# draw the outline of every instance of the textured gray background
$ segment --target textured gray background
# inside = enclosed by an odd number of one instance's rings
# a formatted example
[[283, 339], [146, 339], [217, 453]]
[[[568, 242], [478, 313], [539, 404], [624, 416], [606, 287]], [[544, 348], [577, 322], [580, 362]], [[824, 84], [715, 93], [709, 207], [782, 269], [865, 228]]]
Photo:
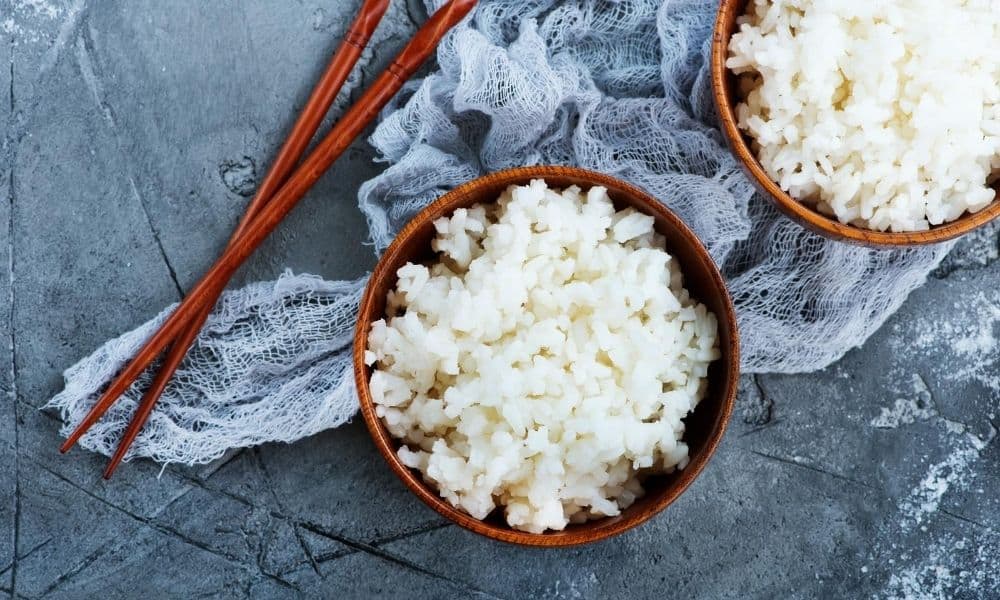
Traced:
[[[0, 593], [30, 598], [385, 596], [404, 598], [793, 597], [1000, 596], [1000, 452], [995, 439], [1000, 398], [1000, 267], [996, 229], [967, 240], [879, 334], [836, 366], [812, 375], [746, 377], [731, 431], [707, 472], [676, 505], [639, 530], [591, 547], [560, 551], [527, 550], [489, 542], [446, 523], [408, 494], [382, 463], [359, 422], [298, 443], [239, 452], [204, 469], [165, 469], [144, 462], [127, 465], [110, 484], [99, 480], [104, 460], [79, 450], [58, 456], [57, 421], [37, 409], [61, 387], [61, 371], [109, 338], [137, 325], [180, 296], [217, 254], [309, 86], [337, 41], [357, 0], [0, 0], [0, 521]], [[272, 277], [286, 266], [331, 278], [356, 277], [374, 263], [354, 192], [377, 168], [365, 143], [358, 143], [241, 274], [243, 280]], [[390, 56], [421, 17], [417, 2], [398, 1], [353, 84], [355, 90]]]

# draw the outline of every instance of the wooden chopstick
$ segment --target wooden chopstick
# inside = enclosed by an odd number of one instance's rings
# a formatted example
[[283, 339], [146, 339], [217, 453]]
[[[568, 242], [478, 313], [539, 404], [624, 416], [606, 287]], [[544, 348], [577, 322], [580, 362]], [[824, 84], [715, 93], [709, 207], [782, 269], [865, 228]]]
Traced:
[[444, 35], [471, 11], [477, 0], [451, 0], [430, 17], [398, 57], [350, 109], [260, 212], [241, 237], [234, 240], [219, 259], [110, 386], [59, 450], [66, 452], [73, 446], [172, 341], [181, 333], [194, 317], [213, 304], [235, 272], [324, 173], [377, 116], [404, 84], [430, 57]]
[[[390, 0], [366, 0], [315, 88], [298, 119], [232, 237], [230, 243], [242, 236], [248, 227], [289, 176], [298, 163], [378, 26], [387, 11]], [[103, 474], [105, 479], [110, 479], [148, 419], [158, 400], [197, 337], [211, 312], [210, 306], [195, 317], [188, 327], [172, 345], [157, 375], [144, 395]]]

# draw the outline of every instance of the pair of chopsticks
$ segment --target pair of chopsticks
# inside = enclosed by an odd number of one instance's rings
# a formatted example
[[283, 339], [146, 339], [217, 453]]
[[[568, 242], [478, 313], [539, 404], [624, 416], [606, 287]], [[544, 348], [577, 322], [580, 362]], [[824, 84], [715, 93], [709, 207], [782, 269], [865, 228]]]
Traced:
[[146, 392], [104, 473], [106, 479], [111, 477], [147, 421], [160, 396], [193, 343], [226, 285], [236, 271], [330, 167], [377, 116], [408, 80], [430, 57], [445, 34], [465, 17], [476, 4], [476, 0], [451, 0], [435, 12], [385, 71], [319, 143], [298, 169], [294, 169], [388, 9], [389, 0], [365, 0], [360, 11], [315, 89], [221, 257], [112, 383], [60, 448], [63, 453], [70, 450], [169, 345], [169, 351], [156, 377]]

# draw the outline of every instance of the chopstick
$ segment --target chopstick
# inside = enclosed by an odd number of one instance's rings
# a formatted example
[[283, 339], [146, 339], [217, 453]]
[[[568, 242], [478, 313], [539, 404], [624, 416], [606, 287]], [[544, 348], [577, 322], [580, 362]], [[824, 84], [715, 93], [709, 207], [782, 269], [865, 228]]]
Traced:
[[[286, 181], [305, 151], [382, 19], [387, 11], [390, 0], [366, 0], [363, 4], [328, 66], [314, 89], [293, 128], [231, 238], [229, 244], [240, 238], [263, 208]], [[172, 345], [157, 375], [144, 395], [128, 427], [123, 434], [114, 453], [103, 474], [105, 479], [110, 479], [147, 421], [160, 397], [202, 329], [211, 312], [211, 305], [198, 314]]]
[[211, 308], [235, 272], [301, 199], [323, 174], [378, 115], [404, 84], [430, 57], [444, 35], [467, 15], [476, 4], [476, 0], [451, 0], [434, 13], [387, 69], [346, 113], [246, 228], [244, 234], [231, 243], [214, 265], [113, 382], [61, 447], [61, 453], [70, 450], [170, 343], [177, 338], [194, 317]]

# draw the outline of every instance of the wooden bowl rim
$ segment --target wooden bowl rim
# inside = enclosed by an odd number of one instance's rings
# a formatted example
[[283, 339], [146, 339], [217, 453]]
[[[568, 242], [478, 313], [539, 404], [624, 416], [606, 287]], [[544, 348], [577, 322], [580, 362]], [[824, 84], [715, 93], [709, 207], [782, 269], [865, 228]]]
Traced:
[[733, 104], [731, 100], [735, 78], [725, 66], [729, 42], [736, 28], [736, 21], [745, 11], [748, 0], [722, 0], [717, 13], [712, 43], [711, 78], [716, 108], [728, 146], [758, 189], [770, 197], [780, 211], [809, 230], [834, 240], [871, 247], [907, 247], [940, 243], [963, 236], [988, 223], [1000, 216], [1000, 196], [984, 209], [974, 214], [966, 213], [957, 220], [933, 227], [926, 231], [893, 233], [870, 230], [844, 224], [821, 213], [787, 194], [767, 174], [753, 153], [746, 137], [738, 127]]
[[[734, 409], [740, 372], [740, 349], [737, 319], [731, 296], [724, 280], [711, 256], [691, 229], [669, 209], [645, 191], [629, 183], [604, 174], [573, 167], [551, 166], [537, 166], [511, 169], [490, 174], [457, 187], [422, 210], [402, 230], [381, 258], [367, 285], [360, 307], [353, 351], [354, 371], [362, 416], [379, 452], [407, 488], [437, 513], [470, 531], [489, 538], [518, 545], [542, 547], [568, 547], [591, 543], [618, 535], [647, 521], [673, 503], [700, 475], [716, 451], [726, 431]], [[407, 241], [429, 217], [480, 188], [524, 183], [532, 179], [557, 177], [585, 180], [593, 186], [603, 185], [623, 190], [630, 196], [626, 203], [638, 207], [648, 206], [656, 215], [668, 221], [685, 238], [680, 244], [691, 245], [711, 274], [711, 285], [723, 307], [723, 314], [716, 314], [720, 328], [725, 327], [730, 341], [727, 347], [720, 348], [728, 362], [727, 369], [720, 377], [721, 410], [717, 412], [710, 432], [701, 451], [691, 459], [676, 482], [664, 490], [640, 512], [631, 515], [627, 509], [610, 524], [592, 530], [585, 527], [561, 532], [533, 534], [499, 526], [476, 519], [452, 506], [414, 472], [402, 464], [397, 456], [393, 439], [377, 417], [369, 389], [369, 370], [363, 361], [371, 322], [367, 316], [373, 313], [378, 283], [388, 277], [395, 277], [388, 266], [402, 257]], [[453, 211], [457, 205], [446, 210], [443, 214]], [[591, 523], [605, 523], [603, 519]]]

